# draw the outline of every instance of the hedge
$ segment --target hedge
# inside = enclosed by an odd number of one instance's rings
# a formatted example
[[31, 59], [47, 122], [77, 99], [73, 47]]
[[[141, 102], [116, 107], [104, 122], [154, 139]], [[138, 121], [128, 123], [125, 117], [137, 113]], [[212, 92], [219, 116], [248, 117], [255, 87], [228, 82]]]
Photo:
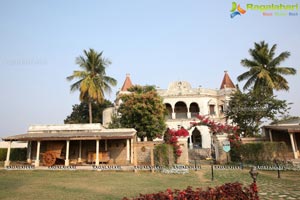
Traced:
[[[10, 161], [24, 161], [26, 160], [27, 148], [12, 148], [11, 150], [10, 157]], [[7, 149], [0, 149], [0, 161], [5, 161], [6, 159], [7, 153]]]
[[243, 144], [239, 147], [233, 148], [231, 154], [235, 156], [232, 156], [232, 161], [242, 161], [248, 163], [253, 163], [257, 164], [272, 161], [276, 160], [274, 159], [281, 160], [286, 160], [285, 156], [288, 150], [287, 145], [283, 142], [260, 142], [256, 143], [253, 143]]

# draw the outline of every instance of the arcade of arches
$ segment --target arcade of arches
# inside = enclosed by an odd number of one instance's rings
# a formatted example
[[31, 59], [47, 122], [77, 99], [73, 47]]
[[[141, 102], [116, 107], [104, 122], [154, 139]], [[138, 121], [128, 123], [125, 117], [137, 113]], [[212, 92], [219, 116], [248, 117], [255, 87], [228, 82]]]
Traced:
[[[200, 109], [198, 104], [194, 102], [189, 105], [189, 108], [184, 101], [179, 101], [175, 104], [174, 109], [169, 103], [165, 103], [166, 108], [168, 113], [166, 117], [168, 119], [183, 119], [192, 118], [199, 114], [200, 114]], [[211, 108], [209, 108], [214, 110], [214, 105], [210, 105]]]

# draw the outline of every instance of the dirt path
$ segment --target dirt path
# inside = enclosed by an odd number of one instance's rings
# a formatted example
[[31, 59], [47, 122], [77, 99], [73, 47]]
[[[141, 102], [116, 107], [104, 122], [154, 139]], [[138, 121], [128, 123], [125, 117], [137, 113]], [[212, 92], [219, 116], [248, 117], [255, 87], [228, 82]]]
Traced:
[[205, 177], [205, 171], [208, 171], [210, 167], [209, 165], [202, 165], [201, 168], [201, 170], [195, 171], [195, 172], [200, 180], [206, 183], [211, 181]]

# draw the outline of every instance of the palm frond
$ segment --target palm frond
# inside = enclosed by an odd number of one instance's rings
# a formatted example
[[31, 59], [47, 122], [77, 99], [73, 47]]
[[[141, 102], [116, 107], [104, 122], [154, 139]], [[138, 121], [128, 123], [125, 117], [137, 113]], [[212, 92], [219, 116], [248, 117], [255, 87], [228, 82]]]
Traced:
[[246, 71], [248, 72], [245, 72], [237, 77], [238, 82], [239, 81], [243, 81], [250, 77], [251, 77], [251, 75], [250, 71]]
[[270, 88], [274, 88], [275, 86], [273, 81], [270, 75], [270, 72], [268, 70], [264, 69], [263, 68], [257, 76], [259, 79], [264, 80], [261, 82], [265, 83], [261, 86], [266, 86]]
[[280, 75], [278, 74], [277, 73], [274, 77], [275, 83], [276, 83], [274, 89], [278, 91], [279, 90], [284, 90], [288, 91], [289, 89], [288, 83], [286, 79]]
[[244, 86], [243, 85], [243, 90], [247, 90], [249, 88], [253, 85], [253, 82], [254, 84], [257, 79], [258, 78], [254, 75], [252, 75], [246, 82]]
[[281, 64], [281, 62], [285, 61], [290, 55], [290, 52], [286, 51], [284, 52], [283, 52], [278, 56], [271, 61], [269, 65], [272, 66], [277, 66]]
[[274, 59], [275, 53], [277, 46], [275, 43], [271, 48], [269, 52], [269, 55], [272, 61], [273, 57]]
[[92, 101], [90, 100], [101, 102], [104, 100], [104, 92], [111, 92], [111, 86], [115, 86], [117, 84], [116, 80], [106, 75], [105, 69], [111, 64], [110, 60], [103, 57], [103, 51], [99, 53], [91, 48], [88, 51], [83, 49], [83, 56], [79, 56], [76, 58], [76, 62], [84, 71], [74, 71], [72, 75], [66, 78], [70, 81], [75, 79], [79, 79], [78, 81], [71, 85], [71, 91], [78, 90], [80, 91], [80, 97], [81, 101], [85, 100]]
[[249, 88], [253, 86], [253, 90], [258, 93], [264, 93], [273, 94], [273, 90], [281, 90], [281, 89], [285, 90], [289, 89], [287, 80], [281, 75], [292, 75], [296, 74], [296, 69], [289, 67], [279, 67], [280, 64], [290, 56], [290, 52], [284, 51], [278, 56], [274, 58], [277, 46], [275, 43], [269, 50], [269, 45], [264, 40], [258, 43], [254, 43], [254, 49], [249, 49], [249, 53], [252, 59], [251, 60], [246, 58], [241, 61], [241, 65], [245, 67], [249, 68], [249, 71], [245, 72], [238, 77], [238, 81], [247, 80], [243, 88], [244, 90]]
[[72, 84], [70, 88], [71, 92], [73, 92], [79, 90], [80, 88], [81, 83], [83, 79], [80, 80]]
[[258, 62], [251, 60], [247, 59], [243, 59], [242, 61], [241, 59], [241, 65], [245, 67], [250, 68], [256, 66], [260, 65], [259, 64]]
[[277, 67], [276, 69], [275, 67], [275, 71], [277, 74], [288, 75], [295, 75], [297, 72], [297, 70], [293, 68], [289, 67]]

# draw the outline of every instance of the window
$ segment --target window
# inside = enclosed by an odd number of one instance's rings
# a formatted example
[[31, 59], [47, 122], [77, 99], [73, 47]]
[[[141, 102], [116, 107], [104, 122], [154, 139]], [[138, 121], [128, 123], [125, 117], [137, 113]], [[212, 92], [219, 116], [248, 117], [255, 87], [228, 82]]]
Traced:
[[224, 113], [224, 106], [222, 105], [218, 106], [220, 107], [219, 111], [220, 109], [220, 113]]
[[209, 114], [211, 115], [215, 115], [215, 105], [209, 105]]

